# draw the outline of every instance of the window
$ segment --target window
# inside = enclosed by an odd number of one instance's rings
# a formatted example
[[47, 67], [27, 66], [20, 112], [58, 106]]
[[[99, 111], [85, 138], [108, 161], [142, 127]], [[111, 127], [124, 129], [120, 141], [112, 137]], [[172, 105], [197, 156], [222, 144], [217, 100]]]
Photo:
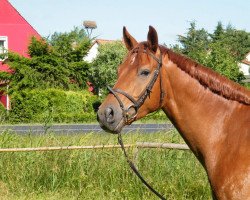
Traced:
[[6, 56], [1, 54], [7, 53], [8, 47], [8, 37], [6, 36], [0, 36], [0, 61], [4, 61], [2, 60], [6, 59]]

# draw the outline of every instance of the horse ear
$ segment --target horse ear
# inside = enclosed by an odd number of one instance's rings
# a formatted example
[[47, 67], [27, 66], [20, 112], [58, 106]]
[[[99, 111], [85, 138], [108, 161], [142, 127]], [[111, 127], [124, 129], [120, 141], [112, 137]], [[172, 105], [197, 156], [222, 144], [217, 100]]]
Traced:
[[132, 50], [136, 45], [137, 47], [138, 42], [129, 34], [125, 26], [123, 28], [123, 36], [124, 42], [128, 50]]
[[156, 52], [158, 48], [158, 36], [156, 30], [151, 26], [149, 26], [149, 29], [148, 36], [147, 36], [149, 48], [154, 52]]

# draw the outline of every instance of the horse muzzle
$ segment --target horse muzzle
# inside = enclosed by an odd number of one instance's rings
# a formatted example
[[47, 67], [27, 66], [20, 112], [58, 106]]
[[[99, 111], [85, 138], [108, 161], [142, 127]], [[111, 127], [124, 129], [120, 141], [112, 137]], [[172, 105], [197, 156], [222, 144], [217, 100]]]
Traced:
[[111, 105], [108, 105], [104, 107], [100, 106], [100, 107], [97, 114], [97, 119], [102, 129], [108, 132], [115, 134], [119, 133], [122, 129], [125, 124], [124, 117], [123, 119], [123, 114], [120, 108], [118, 107], [117, 109], [115, 106]]

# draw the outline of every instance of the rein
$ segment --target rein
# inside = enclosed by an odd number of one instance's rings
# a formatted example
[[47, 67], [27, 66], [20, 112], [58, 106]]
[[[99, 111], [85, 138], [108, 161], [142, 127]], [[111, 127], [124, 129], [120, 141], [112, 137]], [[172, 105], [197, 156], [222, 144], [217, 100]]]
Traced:
[[[136, 100], [130, 95], [124, 91], [119, 89], [112, 88], [108, 86], [107, 87], [110, 93], [112, 93], [117, 100], [119, 104], [122, 111], [124, 120], [125, 120], [125, 124], [128, 125], [132, 123], [135, 119], [137, 115], [139, 109], [143, 104], [147, 98], [148, 96], [150, 99], [150, 94], [155, 83], [159, 75], [160, 81], [160, 92], [161, 90], [160, 99], [160, 105], [161, 107], [163, 101], [164, 95], [164, 93], [162, 89], [162, 79], [161, 75], [160, 70], [162, 66], [162, 54], [160, 51], [160, 58], [158, 58], [153, 54], [150, 51], [149, 54], [153, 59], [157, 61], [158, 65], [156, 69], [152, 78], [149, 83], [141, 94], [137, 100]], [[164, 197], [153, 188], [143, 177], [138, 170], [135, 165], [129, 158], [124, 146], [122, 138], [121, 133], [118, 133], [118, 141], [120, 145], [126, 159], [130, 167], [137, 176], [147, 188], [162, 200], [166, 200], [166, 198]], [[126, 109], [120, 98], [117, 94], [121, 94], [130, 100], [133, 104], [127, 108]], [[135, 112], [131, 117], [129, 114], [129, 110], [134, 107]], [[144, 51], [142, 52], [147, 53], [145, 49]]]
[[162, 200], [166, 200], [166, 198], [164, 197], [151, 186], [144, 178], [140, 173], [133, 162], [130, 160], [125, 149], [122, 138], [121, 133], [118, 133], [118, 141], [121, 146], [121, 148], [130, 167], [137, 176], [147, 188]]

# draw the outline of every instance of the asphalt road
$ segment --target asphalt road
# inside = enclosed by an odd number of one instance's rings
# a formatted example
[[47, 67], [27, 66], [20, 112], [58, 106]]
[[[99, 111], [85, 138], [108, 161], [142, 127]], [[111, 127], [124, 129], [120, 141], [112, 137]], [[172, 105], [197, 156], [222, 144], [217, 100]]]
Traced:
[[[35, 134], [41, 134], [51, 132], [59, 134], [72, 134], [87, 133], [91, 132], [100, 133], [104, 132], [100, 127], [99, 125], [95, 124], [70, 124], [66, 125], [54, 125], [50, 126], [36, 125], [6, 125], [0, 126], [0, 133], [6, 130], [17, 133], [18, 134], [26, 134], [30, 133]], [[124, 127], [123, 131], [121, 132], [127, 133], [132, 132], [136, 132], [138, 131], [146, 133], [161, 132], [167, 131], [174, 128], [172, 124], [168, 123], [166, 124], [133, 124], [129, 126]]]

